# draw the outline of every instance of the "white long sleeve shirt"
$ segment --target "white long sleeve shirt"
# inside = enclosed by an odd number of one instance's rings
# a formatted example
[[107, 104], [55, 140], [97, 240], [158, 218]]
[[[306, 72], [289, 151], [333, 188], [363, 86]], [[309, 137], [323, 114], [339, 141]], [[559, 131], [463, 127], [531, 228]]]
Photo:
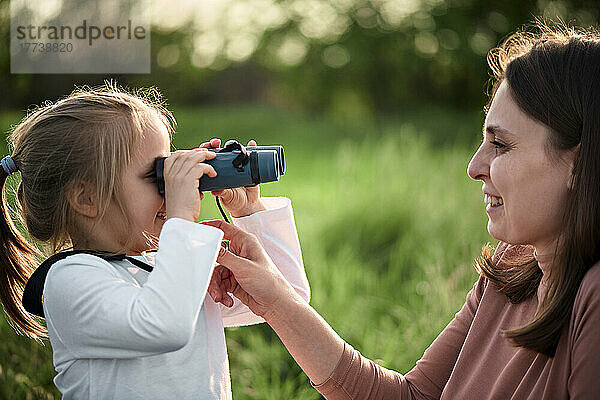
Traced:
[[[223, 234], [219, 229], [172, 217], [164, 223], [159, 239], [158, 251], [137, 258], [155, 267], [151, 274], [126, 261], [109, 261], [87, 254], [75, 254], [58, 261], [49, 270], [44, 287], [43, 306], [57, 374], [54, 380], [64, 399], [232, 399], [224, 327], [265, 322], [236, 299], [232, 309], [216, 303], [206, 294]], [[288, 198], [263, 198], [267, 210], [233, 220], [236, 225], [256, 235], [268, 254], [286, 278], [308, 302], [309, 285], [305, 274], [290, 202]]]

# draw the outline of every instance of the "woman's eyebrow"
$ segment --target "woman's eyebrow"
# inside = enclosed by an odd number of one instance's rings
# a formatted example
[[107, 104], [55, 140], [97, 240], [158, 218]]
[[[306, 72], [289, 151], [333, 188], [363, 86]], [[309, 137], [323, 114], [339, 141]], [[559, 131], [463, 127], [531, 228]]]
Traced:
[[490, 134], [496, 135], [499, 134], [510, 137], [514, 137], [515, 135], [511, 132], [497, 125], [489, 125], [484, 129]]

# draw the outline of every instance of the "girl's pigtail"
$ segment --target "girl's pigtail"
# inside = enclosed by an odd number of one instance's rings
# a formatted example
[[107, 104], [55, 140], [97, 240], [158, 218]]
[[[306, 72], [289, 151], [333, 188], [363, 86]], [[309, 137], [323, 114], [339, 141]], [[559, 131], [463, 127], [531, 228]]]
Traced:
[[24, 309], [21, 300], [24, 287], [39, 262], [40, 251], [30, 244], [14, 225], [9, 210], [5, 192], [5, 185], [8, 175], [4, 169], [0, 167], [0, 190], [2, 194], [0, 204], [0, 299], [6, 313], [14, 323], [13, 327], [27, 336], [36, 339], [47, 337], [47, 330], [38, 319]]

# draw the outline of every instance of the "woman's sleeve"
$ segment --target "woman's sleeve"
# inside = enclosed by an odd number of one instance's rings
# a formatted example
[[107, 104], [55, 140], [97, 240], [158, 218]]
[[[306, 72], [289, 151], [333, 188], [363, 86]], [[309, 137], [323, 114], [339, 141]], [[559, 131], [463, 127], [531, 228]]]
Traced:
[[170, 218], [164, 223], [155, 257], [155, 266], [146, 283], [141, 287], [133, 282], [124, 280], [110, 263], [100, 258], [85, 254], [71, 256], [54, 264], [48, 274], [45, 285], [43, 305], [48, 328], [76, 358], [130, 358], [175, 351], [186, 345], [192, 336], [198, 314], [204, 300], [222, 237], [222, 232], [218, 229], [177, 218]]
[[[240, 218], [233, 218], [234, 224], [247, 232], [255, 235], [266, 252], [285, 278], [304, 299], [308, 302], [310, 298], [310, 290], [303, 264], [300, 246], [290, 200], [284, 197], [262, 198], [267, 210]], [[254, 324], [265, 322], [262, 318], [257, 316], [238, 300], [234, 297], [234, 305], [230, 308], [221, 305], [222, 314], [224, 326], [228, 327]]]
[[405, 375], [389, 370], [378, 365], [363, 356], [347, 344], [337, 366], [330, 377], [324, 383], [314, 386], [327, 400], [374, 399], [439, 399], [453, 369], [488, 281], [481, 277], [467, 296], [465, 304], [455, 317], [429, 347], [413, 369]]
[[571, 371], [568, 381], [568, 391], [570, 399], [600, 399], [600, 387], [598, 383], [600, 378], [600, 265], [596, 265], [587, 273], [582, 282], [574, 303], [571, 325], [572, 334], [569, 339], [572, 345], [571, 360]]

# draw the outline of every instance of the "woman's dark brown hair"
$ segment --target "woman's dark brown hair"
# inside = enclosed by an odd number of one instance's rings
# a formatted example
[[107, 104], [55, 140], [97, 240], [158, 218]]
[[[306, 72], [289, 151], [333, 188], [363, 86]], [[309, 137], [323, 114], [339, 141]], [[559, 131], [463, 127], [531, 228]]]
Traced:
[[[570, 317], [577, 292], [584, 275], [600, 258], [600, 36], [596, 31], [567, 27], [563, 25], [552, 27], [538, 22], [533, 32], [518, 32], [506, 39], [502, 45], [488, 54], [488, 62], [494, 74], [495, 82], [491, 98], [502, 81], [506, 82], [512, 97], [523, 111], [549, 128], [550, 136], [547, 148], [549, 156], [558, 158], [563, 151], [578, 148], [562, 222], [562, 228], [548, 281], [548, 288], [533, 320], [524, 326], [503, 332], [504, 336], [516, 346], [527, 348], [552, 356], [555, 351], [562, 332]], [[513, 302], [518, 303], [535, 294], [542, 275], [535, 258], [517, 265], [499, 266], [492, 262], [489, 249], [484, 249], [483, 256], [476, 262], [480, 273], [496, 284]]]

